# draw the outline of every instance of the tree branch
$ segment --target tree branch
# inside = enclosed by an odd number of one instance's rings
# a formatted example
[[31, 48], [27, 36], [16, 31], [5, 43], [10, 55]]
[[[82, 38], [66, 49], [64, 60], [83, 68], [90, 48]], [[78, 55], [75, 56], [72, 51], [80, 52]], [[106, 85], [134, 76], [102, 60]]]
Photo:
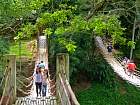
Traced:
[[88, 13], [90, 14], [85, 18], [88, 20], [100, 10], [104, 8], [107, 3], [107, 2], [108, 1], [104, 0], [100, 2], [96, 5], [95, 6], [95, 7], [90, 10], [94, 10], [93, 11]]

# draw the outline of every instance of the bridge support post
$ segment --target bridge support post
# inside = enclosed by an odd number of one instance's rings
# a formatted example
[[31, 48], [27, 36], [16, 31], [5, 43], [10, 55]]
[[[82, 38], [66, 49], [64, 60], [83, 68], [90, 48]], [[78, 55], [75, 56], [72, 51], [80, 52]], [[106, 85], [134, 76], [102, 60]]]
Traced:
[[13, 94], [12, 98], [13, 96], [13, 101], [16, 101], [16, 55], [9, 55], [9, 58], [10, 62], [9, 62], [11, 69], [11, 81], [13, 89]]
[[57, 68], [56, 73], [58, 74], [59, 73], [63, 73], [66, 77], [69, 82], [69, 54], [65, 53], [59, 53], [58, 55], [57, 53], [56, 62], [56, 70]]
[[56, 89], [57, 87], [56, 91], [57, 99], [57, 104], [60, 105], [61, 105], [61, 103], [62, 99], [59, 98], [67, 98], [65, 97], [60, 96], [63, 95], [60, 93], [64, 93], [61, 91], [63, 90], [59, 88], [62, 88], [60, 86], [61, 84], [60, 83], [59, 74], [64, 74], [68, 81], [69, 81], [69, 55], [65, 53], [59, 53], [58, 55], [57, 53], [56, 60]]
[[[9, 77], [10, 75], [9, 84], [7, 84], [11, 86], [8, 88], [13, 89], [9, 91], [12, 91], [11, 98], [13, 98], [9, 101], [11, 102], [12, 102], [12, 103], [16, 101], [16, 55], [6, 55], [6, 60], [10, 62], [9, 63], [8, 68], [9, 68], [11, 73], [10, 73]], [[7, 93], [7, 95], [9, 94], [11, 93]]]

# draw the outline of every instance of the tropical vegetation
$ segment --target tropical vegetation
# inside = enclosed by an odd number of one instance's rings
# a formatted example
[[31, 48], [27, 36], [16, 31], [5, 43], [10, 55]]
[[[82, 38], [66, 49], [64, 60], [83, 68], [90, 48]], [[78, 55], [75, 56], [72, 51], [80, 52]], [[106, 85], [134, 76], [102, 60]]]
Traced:
[[[1, 34], [0, 42], [0, 53], [1, 57], [6, 54], [11, 53], [21, 54], [21, 56], [29, 56], [30, 59], [32, 55], [31, 52], [26, 50], [24, 41], [31, 41], [31, 39], [35, 39], [39, 36], [43, 35], [47, 36], [48, 40], [49, 56], [50, 64], [55, 71], [55, 59], [57, 53], [69, 53], [70, 57], [70, 82], [73, 87], [77, 86], [79, 82], [83, 81], [83, 79], [90, 81], [91, 85], [87, 90], [75, 90], [77, 94], [78, 99], [81, 105], [114, 105], [113, 101], [117, 100], [118, 103], [115, 105], [122, 105], [130, 103], [133, 105], [137, 105], [140, 103], [138, 94], [139, 90], [130, 85], [126, 83], [120, 84], [124, 80], [118, 81], [119, 79], [104, 59], [97, 47], [96, 47], [94, 38], [97, 36], [101, 36], [107, 43], [111, 42], [116, 50], [121, 53], [116, 53], [116, 55], [122, 57], [126, 56], [134, 59], [137, 64], [140, 63], [140, 36], [139, 32], [140, 24], [140, 5], [139, 0], [4, 0], [0, 2], [0, 36]], [[0, 72], [3, 72], [2, 63], [0, 63]], [[21, 46], [24, 47], [22, 53], [19, 52]], [[131, 96], [137, 98], [132, 98], [132, 101], [129, 100]], [[129, 94], [132, 88], [133, 93]], [[105, 98], [99, 102], [100, 98]], [[109, 98], [113, 99], [110, 103]], [[22, 42], [23, 43], [20, 47], [19, 44]], [[123, 91], [119, 91], [119, 89], [124, 89]], [[84, 97], [88, 97], [85, 100]], [[5, 37], [6, 39], [7, 42], [5, 42]], [[85, 76], [84, 78], [80, 76]]]

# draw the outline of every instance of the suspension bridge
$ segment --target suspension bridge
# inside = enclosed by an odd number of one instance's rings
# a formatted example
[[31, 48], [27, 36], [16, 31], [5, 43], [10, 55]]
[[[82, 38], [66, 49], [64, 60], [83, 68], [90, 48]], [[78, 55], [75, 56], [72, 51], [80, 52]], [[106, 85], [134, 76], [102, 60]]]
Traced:
[[[0, 100], [0, 105], [80, 105], [76, 98], [76, 97], [69, 83], [69, 55], [64, 53], [58, 53], [56, 57], [56, 69], [55, 76], [51, 79], [49, 78], [49, 81], [47, 87], [47, 95], [44, 97], [37, 97], [36, 95], [36, 91], [35, 82], [33, 81], [32, 80], [28, 86], [27, 86], [20, 81], [21, 84], [25, 85], [25, 87], [31, 86], [31, 88], [29, 92], [28, 93], [23, 91], [23, 90], [16, 88], [18, 87], [16, 84], [17, 81], [16, 76], [16, 55], [6, 55], [6, 68], [0, 86], [3, 87], [3, 92], [2, 96]], [[97, 47], [99, 48], [102, 54], [106, 60], [111, 66], [116, 73], [125, 80], [134, 85], [140, 87], [140, 83], [139, 72], [137, 71], [135, 71], [133, 78], [131, 78], [125, 73], [124, 68], [121, 64], [121, 59], [120, 59], [117, 57], [109, 56], [107, 53], [106, 47], [105, 47], [101, 38], [102, 37], [96, 37], [95, 39]], [[36, 69], [36, 65], [41, 61], [44, 61], [45, 65], [45, 68], [49, 70], [49, 76], [52, 74], [48, 67], [48, 55], [47, 40], [45, 36], [40, 36], [38, 39], [38, 49], [37, 58], [35, 64], [34, 73]], [[17, 89], [23, 93], [26, 95], [23, 97], [17, 97]]]

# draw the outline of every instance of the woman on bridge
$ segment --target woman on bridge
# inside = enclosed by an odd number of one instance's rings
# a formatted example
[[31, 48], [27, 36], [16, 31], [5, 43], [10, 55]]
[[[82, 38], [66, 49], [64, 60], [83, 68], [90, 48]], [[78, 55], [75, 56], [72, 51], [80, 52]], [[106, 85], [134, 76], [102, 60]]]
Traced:
[[33, 75], [34, 81], [35, 79], [36, 90], [37, 98], [39, 94], [41, 96], [42, 85], [43, 77], [43, 76], [41, 72], [41, 68], [39, 68], [41, 67], [37, 68], [35, 73]]

